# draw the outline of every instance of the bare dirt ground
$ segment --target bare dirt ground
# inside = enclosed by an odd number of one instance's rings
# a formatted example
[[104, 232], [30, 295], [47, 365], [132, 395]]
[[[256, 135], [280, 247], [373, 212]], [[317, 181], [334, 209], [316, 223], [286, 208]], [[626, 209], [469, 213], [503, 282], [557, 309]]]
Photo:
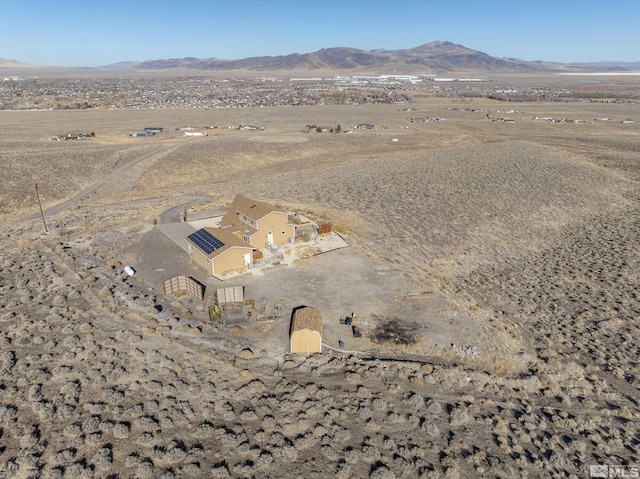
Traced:
[[[640, 123], [621, 124], [623, 118], [640, 118], [639, 105], [600, 103], [510, 103], [417, 98], [409, 113], [396, 105], [200, 110], [0, 112], [0, 152], [4, 172], [0, 264], [0, 477], [373, 477], [377, 478], [588, 477], [589, 464], [640, 464], [638, 350], [640, 318], [638, 236]], [[331, 223], [342, 230], [351, 247], [222, 284], [211, 278], [153, 226], [162, 213], [204, 194], [214, 207], [228, 202], [237, 191]], [[231, 330], [207, 321], [206, 302], [163, 295], [160, 280], [175, 273], [191, 275], [207, 284], [207, 302], [216, 286], [242, 284], [253, 298], [281, 299], [289, 308], [304, 304], [319, 308], [324, 317], [328, 345], [343, 339], [350, 353], [331, 351], [309, 356], [286, 354], [288, 319]], [[31, 179], [37, 180], [47, 209], [74, 196], [122, 166], [165, 145], [177, 145], [135, 163], [48, 220], [52, 233], [43, 235]], [[306, 123], [352, 126], [364, 122], [376, 124], [375, 130], [338, 134], [300, 133]], [[186, 124], [220, 124], [208, 138], [183, 138], [173, 129]], [[94, 139], [70, 144], [46, 140], [52, 135], [75, 130], [97, 132]], [[354, 311], [365, 337], [350, 339], [337, 319]], [[152, 138], [123, 138], [124, 133], [155, 124], [171, 130]], [[587, 123], [554, 123], [532, 119], [543, 116], [582, 118]], [[265, 131], [238, 131], [221, 127], [241, 123], [265, 126]], [[486, 117], [511, 109], [514, 122], [496, 122]], [[415, 116], [444, 117], [444, 122], [411, 123]], [[131, 278], [121, 271], [124, 264], [135, 264], [139, 274]]]

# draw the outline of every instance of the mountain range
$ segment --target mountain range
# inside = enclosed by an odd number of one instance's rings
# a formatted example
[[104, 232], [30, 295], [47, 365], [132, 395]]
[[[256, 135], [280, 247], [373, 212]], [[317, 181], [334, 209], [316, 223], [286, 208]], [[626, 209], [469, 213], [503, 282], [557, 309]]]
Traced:
[[[640, 69], [640, 62], [624, 63], [617, 62], [573, 63], [568, 64], [540, 61], [529, 61], [513, 58], [500, 58], [447, 41], [434, 41], [414, 48], [391, 50], [382, 49], [366, 50], [345, 47], [325, 48], [311, 53], [253, 57], [233, 60], [211, 58], [203, 59], [190, 57], [175, 59], [161, 59], [133, 62], [120, 62], [96, 68], [96, 70], [110, 70], [149, 71], [180, 69], [200, 70], [307, 71], [324, 71], [333, 70], [358, 73], [388, 73], [393, 71], [407, 73], [490, 72], [515, 73], [573, 71], [624, 71]], [[13, 61], [0, 59], [0, 66], [23, 65]]]
[[632, 63], [615, 63], [611, 62], [566, 64], [540, 61], [529, 61], [513, 58], [500, 58], [447, 41], [434, 41], [414, 48], [391, 50], [382, 49], [366, 50], [345, 47], [325, 48], [312, 53], [254, 57], [234, 60], [226, 60], [214, 58], [202, 59], [196, 58], [164, 59], [118, 64], [118, 68], [125, 68], [137, 70], [159, 70], [179, 68], [210, 70], [263, 70], [267, 71], [282, 70], [339, 70], [370, 73], [395, 71], [410, 73], [437, 73], [470, 71], [479, 72], [545, 72], [590, 69], [617, 71], [640, 68], [640, 62]]

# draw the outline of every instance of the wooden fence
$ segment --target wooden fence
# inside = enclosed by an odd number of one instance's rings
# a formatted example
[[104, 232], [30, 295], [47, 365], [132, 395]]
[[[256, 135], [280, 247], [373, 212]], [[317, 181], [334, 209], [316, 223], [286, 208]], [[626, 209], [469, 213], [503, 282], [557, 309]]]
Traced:
[[180, 291], [184, 291], [188, 294], [203, 300], [205, 292], [205, 286], [193, 278], [182, 275], [181, 276], [177, 276], [164, 281], [163, 284], [165, 295], [171, 294]]

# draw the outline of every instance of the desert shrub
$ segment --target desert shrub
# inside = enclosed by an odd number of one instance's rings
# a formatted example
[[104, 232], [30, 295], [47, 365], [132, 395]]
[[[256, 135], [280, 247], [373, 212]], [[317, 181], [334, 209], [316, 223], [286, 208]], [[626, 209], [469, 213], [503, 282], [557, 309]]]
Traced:
[[20, 467], [18, 463], [16, 458], [12, 458], [5, 463], [0, 463], [0, 471], [3, 471], [6, 475], [6, 477], [15, 477], [19, 471]]
[[260, 454], [256, 460], [256, 467], [260, 468], [264, 468], [268, 466], [274, 461], [273, 456], [269, 451], [262, 450]]
[[158, 421], [152, 416], [142, 416], [134, 420], [134, 426], [140, 428], [145, 431], [155, 431], [158, 426]]
[[150, 478], [154, 478], [154, 463], [148, 458], [143, 459], [138, 465], [136, 469], [136, 476], [143, 479]]
[[130, 425], [127, 423], [122, 423], [122, 422], [114, 425], [112, 432], [115, 438], [122, 439], [129, 437], [130, 433]]
[[109, 470], [111, 467], [113, 462], [113, 458], [111, 449], [107, 447], [103, 447], [98, 450], [91, 459], [90, 463], [94, 464], [97, 469], [103, 471]]
[[441, 405], [437, 400], [433, 399], [428, 399], [426, 402], [427, 411], [432, 414], [436, 415], [440, 414], [442, 410], [442, 406]]
[[457, 427], [466, 424], [470, 421], [471, 417], [470, 416], [465, 409], [460, 407], [457, 407], [451, 411], [449, 421], [452, 427]]
[[46, 477], [49, 479], [63, 479], [64, 477], [64, 469], [61, 467], [53, 467], [53, 468], [47, 471], [46, 472]]
[[246, 421], [254, 421], [258, 419], [260, 419], [254, 410], [246, 409], [240, 414], [240, 418], [243, 422]]
[[424, 397], [418, 394], [411, 392], [403, 401], [403, 403], [409, 406], [414, 409], [418, 409], [424, 406], [425, 404]]
[[112, 421], [106, 420], [100, 423], [99, 427], [100, 431], [105, 432], [111, 432], [113, 430], [114, 424]]
[[7, 422], [15, 418], [17, 414], [17, 407], [13, 405], [0, 405], [0, 422]]
[[187, 455], [186, 451], [179, 445], [175, 445], [168, 449], [165, 455], [165, 460], [166, 460], [172, 463], [177, 462], [184, 460]]
[[19, 440], [21, 448], [27, 448], [35, 446], [38, 442], [40, 438], [40, 433], [39, 429], [37, 425], [28, 425], [23, 428], [19, 436]]
[[43, 398], [42, 390], [42, 385], [40, 384], [33, 384], [29, 389], [28, 394], [27, 396], [30, 401], [37, 401]]
[[180, 469], [181, 474], [182, 472], [182, 477], [199, 477], [201, 471], [201, 467], [199, 463], [195, 462], [190, 463], [186, 464]]
[[82, 431], [85, 433], [90, 433], [97, 432], [99, 429], [100, 421], [100, 417], [98, 416], [91, 416], [83, 421], [82, 426]]
[[56, 464], [63, 465], [67, 465], [71, 463], [76, 455], [76, 450], [68, 448], [60, 451], [52, 455], [52, 461]]
[[334, 437], [335, 441], [342, 442], [347, 442], [351, 437], [351, 433], [349, 429], [343, 427], [338, 425], [334, 429]]
[[92, 433], [87, 435], [86, 438], [87, 443], [92, 444], [97, 444], [101, 442], [102, 440], [102, 433], [100, 432], [94, 432]]
[[368, 406], [364, 405], [363, 405], [359, 407], [358, 411], [358, 415], [361, 420], [368, 420], [372, 415], [372, 411]]
[[338, 460], [339, 456], [335, 449], [329, 445], [327, 444], [326, 444], [321, 447], [321, 451], [320, 451], [323, 457], [324, 457], [330, 461], [334, 462]]
[[63, 340], [63, 344], [68, 347], [73, 347], [77, 346], [80, 342], [80, 338], [76, 335], [70, 335], [72, 336], [68, 336]]
[[214, 465], [210, 472], [210, 477], [213, 479], [225, 479], [230, 477], [229, 470], [228, 466], [226, 462], [222, 462]]
[[194, 437], [199, 438], [204, 438], [213, 436], [215, 430], [214, 425], [209, 422], [205, 421], [196, 428], [194, 432]]
[[88, 402], [83, 405], [84, 409], [88, 411], [92, 414], [99, 414], [105, 411], [105, 404], [103, 403], [96, 403]]
[[369, 477], [373, 479], [395, 479], [396, 477], [395, 473], [392, 472], [386, 465], [382, 464], [377, 464], [372, 467], [371, 473], [370, 471]]
[[81, 434], [82, 434], [82, 425], [79, 423], [73, 423], [66, 426], [63, 431], [63, 434], [68, 437], [75, 437]]
[[31, 410], [36, 413], [41, 421], [45, 421], [52, 418], [56, 411], [56, 408], [51, 401], [40, 401], [31, 403]]
[[64, 478], [74, 479], [87, 477], [87, 472], [84, 465], [81, 463], [77, 462], [72, 464], [65, 469], [64, 474]]

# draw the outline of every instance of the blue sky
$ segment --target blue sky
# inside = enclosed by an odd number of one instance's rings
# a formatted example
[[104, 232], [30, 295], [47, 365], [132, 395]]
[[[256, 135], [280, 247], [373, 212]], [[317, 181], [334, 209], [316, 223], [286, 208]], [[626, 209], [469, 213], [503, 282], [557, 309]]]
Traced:
[[394, 49], [409, 48], [437, 40], [446, 40], [496, 56], [564, 62], [609, 61], [640, 61], [640, 0], [539, 0], [535, 1], [477, 0], [432, 1], [290, 0], [269, 1], [243, 0], [138, 1], [105, 0], [101, 1], [0, 0], [0, 57], [34, 64], [69, 66], [100, 66], [120, 61], [186, 57], [235, 59], [253, 56], [307, 53], [326, 47], [353, 47], [367, 50], [379, 48]]

